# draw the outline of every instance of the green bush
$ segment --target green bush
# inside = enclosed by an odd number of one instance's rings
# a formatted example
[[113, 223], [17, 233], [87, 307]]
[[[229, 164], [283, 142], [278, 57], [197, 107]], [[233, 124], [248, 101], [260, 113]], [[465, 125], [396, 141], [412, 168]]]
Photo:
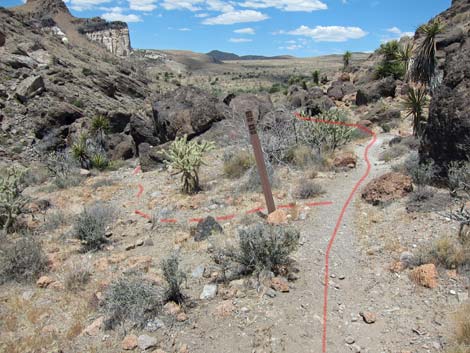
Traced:
[[308, 199], [316, 197], [321, 195], [325, 193], [325, 190], [318, 184], [311, 181], [303, 181], [299, 183], [294, 191], [294, 197], [300, 199]]
[[154, 319], [156, 314], [162, 310], [162, 298], [157, 287], [151, 282], [140, 275], [135, 273], [129, 273], [122, 276], [110, 284], [105, 293], [100, 310], [105, 314], [105, 324], [106, 328], [111, 329], [127, 321], [140, 328], [144, 328], [149, 320]]
[[91, 158], [90, 160], [92, 168], [98, 169], [98, 170], [102, 171], [108, 168], [110, 162], [106, 156], [102, 153], [95, 153]]
[[298, 248], [300, 235], [298, 231], [292, 227], [276, 226], [258, 223], [243, 229], [239, 230], [239, 249], [233, 249], [226, 254], [230, 259], [240, 264], [244, 267], [246, 273], [258, 273], [264, 270], [272, 271], [277, 275], [282, 267], [290, 265], [290, 254]]
[[214, 144], [206, 141], [198, 142], [194, 140], [188, 141], [186, 134], [184, 137], [176, 139], [171, 145], [168, 151], [165, 151], [165, 154], [168, 159], [165, 163], [175, 170], [177, 174], [181, 174], [182, 192], [186, 194], [194, 194], [200, 190], [199, 179], [199, 168], [204, 165], [203, 158], [205, 153], [213, 149], [214, 149]]
[[393, 40], [386, 43], [382, 44], [378, 51], [383, 57], [382, 61], [381, 61], [376, 70], [376, 75], [380, 78], [392, 76], [396, 79], [402, 79], [405, 74], [405, 66], [404, 62], [400, 58], [400, 46], [397, 40]]
[[42, 249], [41, 244], [30, 235], [25, 235], [15, 241], [4, 241], [0, 242], [0, 284], [10, 281], [17, 281], [22, 282], [35, 280], [47, 267], [47, 259]]
[[106, 228], [114, 216], [114, 210], [107, 206], [101, 203], [97, 203], [93, 205], [86, 207], [77, 217], [74, 223], [73, 232], [74, 236], [81, 241], [84, 251], [99, 250], [107, 242], [106, 233]]

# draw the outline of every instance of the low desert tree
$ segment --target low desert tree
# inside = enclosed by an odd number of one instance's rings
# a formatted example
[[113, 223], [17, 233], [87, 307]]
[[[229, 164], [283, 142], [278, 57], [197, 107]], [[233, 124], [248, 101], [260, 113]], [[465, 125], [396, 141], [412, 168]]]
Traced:
[[320, 72], [317, 70], [315, 70], [312, 74], [312, 78], [314, 83], [317, 85], [319, 84], [320, 78]]
[[352, 55], [353, 54], [349, 51], [346, 51], [343, 55], [343, 69], [345, 70], [349, 68]]
[[167, 159], [166, 163], [174, 170], [176, 175], [181, 173], [182, 192], [186, 194], [194, 194], [200, 190], [199, 179], [199, 168], [204, 165], [203, 158], [205, 153], [215, 148], [212, 142], [202, 141], [200, 142], [193, 140], [188, 141], [187, 135], [184, 136], [176, 139], [171, 145], [168, 151], [165, 152]]
[[382, 44], [377, 52], [383, 56], [382, 60], [378, 66], [376, 72], [378, 77], [380, 78], [392, 76], [396, 79], [400, 79], [403, 78], [405, 71], [405, 67], [403, 63], [400, 59], [400, 46], [397, 40], [393, 40], [386, 43]]
[[436, 38], [443, 30], [443, 26], [438, 19], [420, 27], [419, 30], [424, 34], [424, 38], [418, 47], [417, 52], [411, 72], [411, 77], [413, 80], [421, 83], [427, 85], [432, 88], [432, 79], [434, 75], [437, 63], [436, 54], [437, 49], [436, 46]]
[[423, 134], [426, 121], [424, 114], [424, 110], [427, 104], [427, 99], [426, 90], [424, 86], [419, 86], [415, 87], [411, 87], [408, 91], [407, 95], [404, 102], [404, 106], [407, 116], [411, 116], [413, 120], [413, 132], [414, 136], [420, 138]]

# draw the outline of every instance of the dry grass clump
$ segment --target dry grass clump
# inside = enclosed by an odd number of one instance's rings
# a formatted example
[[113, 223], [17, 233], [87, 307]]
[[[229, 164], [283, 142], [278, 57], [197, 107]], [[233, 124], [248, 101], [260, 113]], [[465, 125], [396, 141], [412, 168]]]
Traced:
[[89, 281], [91, 277], [91, 271], [90, 267], [86, 264], [81, 262], [76, 262], [71, 265], [67, 271], [64, 276], [64, 285], [67, 290], [72, 292], [76, 292], [82, 289]]
[[106, 233], [106, 228], [114, 216], [114, 210], [102, 203], [97, 203], [93, 205], [86, 207], [77, 217], [74, 224], [73, 232], [74, 236], [80, 240], [85, 251], [99, 250], [107, 242]]
[[157, 313], [161, 311], [162, 305], [162, 295], [158, 288], [153, 283], [136, 273], [122, 274], [122, 276], [110, 284], [106, 292], [101, 306], [101, 310], [105, 315], [105, 324], [106, 328], [111, 329], [118, 325], [128, 322], [136, 326], [141, 328], [145, 326], [149, 320], [153, 319]]
[[227, 177], [233, 179], [238, 178], [244, 175], [248, 169], [254, 165], [254, 159], [252, 155], [247, 151], [242, 151], [229, 155], [224, 158], [224, 163], [223, 167], [224, 173]]
[[40, 243], [30, 235], [25, 235], [17, 240], [3, 240], [0, 244], [0, 283], [3, 283], [13, 281], [23, 282], [35, 280], [47, 267], [47, 259], [43, 251]]
[[163, 275], [168, 285], [166, 289], [164, 298], [164, 302], [168, 302], [170, 301], [178, 303], [183, 303], [185, 299], [184, 295], [181, 288], [183, 284], [186, 280], [186, 276], [184, 272], [180, 270], [179, 265], [179, 258], [175, 255], [173, 255], [168, 258], [162, 261], [162, 264], [161, 264]]
[[300, 145], [294, 147], [287, 152], [286, 162], [293, 165], [297, 167], [304, 168], [310, 166], [314, 164], [314, 156], [312, 150], [312, 148], [305, 145]]
[[467, 303], [461, 306], [454, 316], [455, 324], [455, 331], [454, 335], [455, 345], [450, 348], [446, 350], [446, 353], [470, 353], [470, 304]]
[[310, 181], [304, 181], [297, 185], [297, 186], [293, 193], [294, 197], [300, 199], [308, 199], [316, 197], [321, 195], [325, 193], [325, 191], [322, 187], [322, 186], [314, 182]]
[[431, 263], [442, 266], [448, 269], [453, 269], [470, 265], [470, 241], [465, 242], [461, 242], [458, 240], [449, 236], [445, 236], [436, 240], [429, 246], [422, 248], [416, 255], [416, 265]]

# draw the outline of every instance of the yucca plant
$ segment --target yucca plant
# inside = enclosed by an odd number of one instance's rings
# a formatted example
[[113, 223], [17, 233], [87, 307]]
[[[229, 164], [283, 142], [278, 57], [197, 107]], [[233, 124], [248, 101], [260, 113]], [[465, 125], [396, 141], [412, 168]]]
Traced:
[[424, 131], [425, 119], [424, 114], [424, 110], [427, 104], [426, 90], [424, 86], [418, 86], [416, 87], [411, 87], [408, 92], [404, 103], [404, 107], [407, 115], [407, 117], [412, 116], [413, 120], [413, 132], [414, 136], [421, 138]]
[[436, 46], [436, 38], [443, 30], [443, 26], [438, 19], [420, 27], [420, 30], [424, 33], [424, 38], [422, 42], [418, 47], [412, 70], [412, 79], [423, 84], [430, 86], [437, 65], [436, 54], [437, 49]]
[[413, 49], [413, 45], [411, 41], [399, 48], [398, 57], [398, 58], [403, 64], [404, 65], [405, 79], [407, 79], [409, 70], [410, 61], [412, 58]]
[[349, 67], [351, 58], [352, 58], [352, 53], [350, 51], [346, 51], [343, 56], [343, 69], [345, 70]]
[[312, 74], [313, 81], [317, 86], [319, 83], [320, 79], [319, 75], [320, 77], [320, 72], [317, 70], [315, 70]]
[[109, 165], [109, 161], [106, 156], [102, 153], [95, 153], [91, 158], [91, 165], [92, 167], [102, 171], [103, 170], [105, 170]]
[[186, 194], [194, 194], [200, 190], [199, 181], [199, 170], [200, 166], [205, 164], [203, 161], [204, 153], [214, 149], [214, 143], [205, 141], [199, 142], [194, 140], [188, 141], [187, 135], [176, 139], [165, 153], [168, 159], [165, 163], [176, 171], [175, 175], [181, 174], [182, 192]]
[[87, 135], [85, 134], [81, 134], [77, 140], [73, 143], [71, 149], [72, 155], [80, 164], [82, 168], [89, 169], [90, 167], [90, 160], [88, 148], [87, 143]]
[[384, 57], [378, 66], [376, 71], [379, 78], [383, 78], [385, 77], [392, 76], [396, 79], [400, 79], [404, 76], [405, 72], [405, 67], [403, 63], [400, 59], [400, 46], [397, 40], [393, 40], [386, 43], [382, 44], [378, 51], [378, 53]]
[[91, 129], [90, 129], [92, 133], [100, 144], [103, 146], [106, 133], [108, 133], [110, 129], [110, 125], [109, 120], [108, 118], [102, 115], [96, 115], [92, 120], [91, 125]]

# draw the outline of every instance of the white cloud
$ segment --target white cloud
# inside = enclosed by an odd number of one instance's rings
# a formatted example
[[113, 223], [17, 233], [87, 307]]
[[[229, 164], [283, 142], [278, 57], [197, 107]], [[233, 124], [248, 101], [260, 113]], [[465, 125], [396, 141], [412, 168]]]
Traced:
[[405, 36], [412, 37], [414, 36], [414, 32], [402, 32], [399, 28], [395, 26], [395, 27], [388, 28], [387, 31], [388, 32], [393, 34], [397, 36], [396, 37], [400, 38]]
[[112, 0], [71, 0], [69, 3], [70, 8], [77, 11], [81, 11], [91, 9], [102, 4], [104, 4], [109, 2]]
[[270, 17], [258, 11], [250, 10], [242, 10], [240, 11], [235, 11], [224, 13], [218, 16], [210, 18], [205, 19], [202, 23], [208, 25], [226, 25], [238, 23], [257, 22], [265, 20]]
[[283, 11], [295, 11], [310, 12], [320, 10], [325, 10], [329, 7], [326, 4], [319, 0], [247, 0], [239, 5], [243, 7], [254, 8], [275, 8], [279, 9]]
[[155, 0], [128, 0], [129, 2], [129, 6], [131, 10], [142, 11], [152, 11], [156, 9]]
[[244, 34], [253, 35], [255, 34], [255, 30], [253, 28], [249, 28], [249, 27], [247, 28], [243, 28], [235, 30], [232, 32], [239, 34]]
[[[327, 26], [316, 26], [315, 28], [311, 28], [303, 25], [298, 28], [292, 31], [287, 32], [287, 34], [294, 35], [309, 37], [313, 39], [318, 42], [342, 42], [346, 41], [350, 39], [359, 39], [367, 35], [368, 33], [358, 27]], [[285, 31], [280, 33], [286, 33]]]
[[187, 32], [192, 30], [189, 28], [183, 27], [185, 28], [178, 28], [178, 31]]
[[207, 13], [198, 13], [200, 14], [196, 14], [195, 17], [200, 18], [205, 18], [211, 16]]
[[226, 12], [230, 12], [234, 11], [234, 7], [231, 5], [220, 0], [206, 0], [206, 5], [207, 3], [208, 10], [226, 13]]
[[230, 38], [229, 41], [233, 43], [239, 43], [252, 42], [252, 39], [244, 38]]
[[293, 50], [297, 50], [302, 48], [302, 45], [296, 44], [292, 44], [284, 47], [279, 47], [279, 49], [284, 50], [288, 50], [292, 51]]
[[200, 4], [204, 3], [204, 0], [164, 0], [161, 6], [167, 10], [183, 10], [196, 11], [201, 10]]
[[122, 13], [123, 9], [119, 7], [115, 7], [115, 8], [110, 9], [110, 11], [101, 15], [102, 18], [108, 21], [113, 21], [134, 22], [142, 22], [141, 18], [137, 15], [133, 14], [128, 14], [126, 15]]

